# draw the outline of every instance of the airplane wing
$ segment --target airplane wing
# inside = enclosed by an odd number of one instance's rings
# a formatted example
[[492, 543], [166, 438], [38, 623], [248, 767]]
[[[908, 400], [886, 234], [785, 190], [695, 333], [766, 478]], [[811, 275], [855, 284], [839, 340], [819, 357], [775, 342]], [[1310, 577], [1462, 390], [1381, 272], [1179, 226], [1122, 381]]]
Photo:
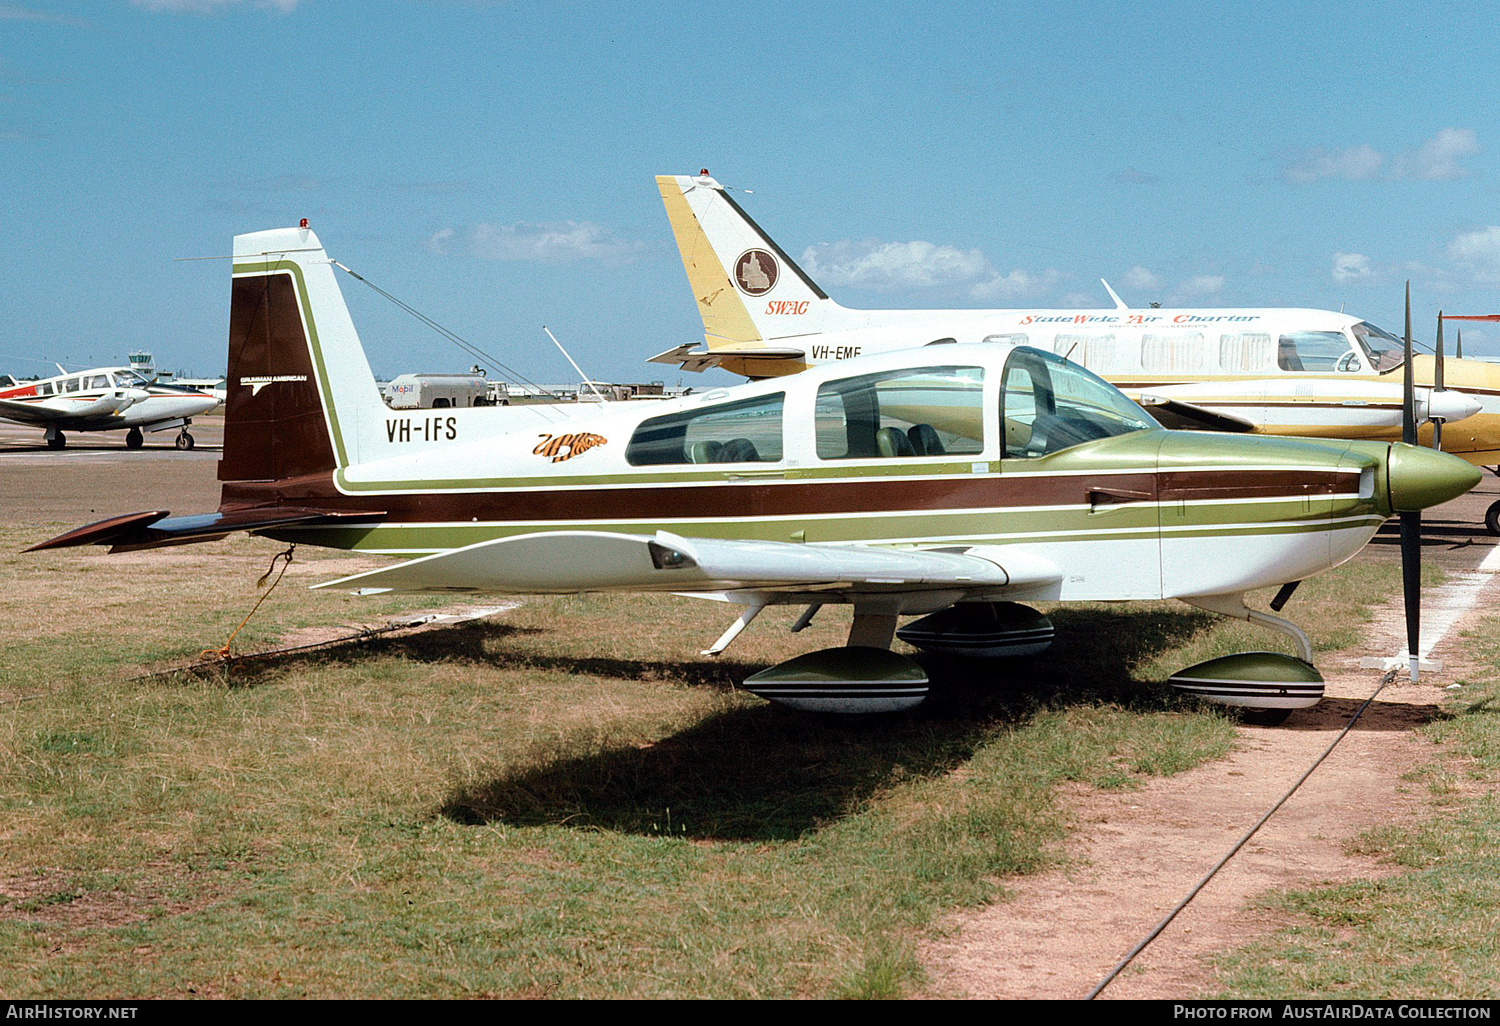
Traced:
[[1164, 427], [1170, 429], [1205, 430], [1238, 433], [1254, 432], [1257, 426], [1249, 420], [1210, 410], [1194, 404], [1147, 393], [1132, 397], [1142, 406]]
[[45, 424], [51, 421], [60, 420], [72, 415], [40, 404], [0, 399], [0, 417], [28, 424]]
[[1050, 561], [1016, 548], [989, 546], [902, 550], [851, 545], [814, 545], [784, 542], [684, 538], [661, 531], [652, 536], [596, 532], [566, 531], [523, 535], [482, 542], [314, 586], [375, 592], [446, 592], [563, 593], [616, 590], [682, 592], [732, 591], [865, 594], [935, 590], [994, 591], [1035, 588], [1059, 582], [1062, 572]]
[[134, 398], [123, 394], [106, 395], [66, 410], [47, 405], [46, 401], [33, 403], [0, 399], [0, 417], [30, 424], [45, 424], [54, 422], [86, 420], [95, 417], [106, 417], [133, 404]]

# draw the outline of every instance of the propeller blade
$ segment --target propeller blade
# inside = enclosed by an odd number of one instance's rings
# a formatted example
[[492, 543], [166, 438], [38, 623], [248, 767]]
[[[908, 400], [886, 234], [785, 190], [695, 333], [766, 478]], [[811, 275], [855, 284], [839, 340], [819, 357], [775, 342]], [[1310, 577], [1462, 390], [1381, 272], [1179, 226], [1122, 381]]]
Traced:
[[1414, 405], [1413, 355], [1411, 321], [1410, 286], [1409, 280], [1406, 284], [1405, 306], [1404, 362], [1403, 385], [1402, 441], [1408, 444], [1415, 444], [1417, 440]]
[[[1404, 605], [1406, 621], [1410, 676], [1414, 683], [1418, 678], [1420, 619], [1421, 530], [1421, 513], [1417, 512], [1400, 512], [1400, 539]], [[1415, 444], [1417, 440], [1414, 403], [1414, 381], [1410, 294], [1410, 284], [1408, 280], [1405, 292], [1405, 312], [1402, 441], [1408, 444]]]
[[1419, 672], [1421, 548], [1421, 512], [1401, 512], [1400, 517], [1400, 539], [1402, 572], [1410, 677], [1413, 683], [1418, 682]]
[[[1434, 381], [1433, 388], [1434, 393], [1444, 391], [1444, 355], [1443, 332], [1443, 314], [1440, 309], [1438, 316], [1435, 350]], [[1442, 419], [1433, 419], [1433, 435], [1432, 448], [1442, 450], [1441, 439], [1443, 424]]]

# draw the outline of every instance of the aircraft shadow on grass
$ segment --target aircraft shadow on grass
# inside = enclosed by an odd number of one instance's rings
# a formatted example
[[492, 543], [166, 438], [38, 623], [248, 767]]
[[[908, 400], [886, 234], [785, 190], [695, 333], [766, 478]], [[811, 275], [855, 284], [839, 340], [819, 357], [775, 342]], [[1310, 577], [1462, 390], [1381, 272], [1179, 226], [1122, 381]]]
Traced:
[[[790, 840], [845, 816], [896, 778], [946, 775], [967, 761], [996, 727], [1023, 725], [1044, 711], [1107, 704], [1142, 713], [1193, 707], [1193, 701], [1159, 682], [1140, 681], [1131, 669], [1216, 621], [1197, 611], [1104, 611], [1061, 608], [1052, 614], [1059, 641], [1040, 657], [1000, 660], [921, 658], [933, 678], [929, 700], [918, 709], [898, 714], [855, 717], [796, 713], [767, 704], [721, 712], [654, 743], [618, 745], [581, 755], [562, 755], [459, 784], [441, 798], [437, 813], [462, 824], [558, 825], [645, 835], [670, 834], [692, 839], [762, 842]], [[227, 669], [230, 686], [252, 687], [294, 668], [362, 662], [379, 655], [396, 655], [413, 662], [529, 667], [584, 676], [730, 690], [759, 664], [703, 660], [681, 661], [558, 656], [526, 651], [527, 640], [548, 634], [546, 630], [493, 623], [475, 623], [348, 647], [247, 661]], [[1378, 702], [1364, 714], [1363, 729], [1406, 730], [1438, 713], [1432, 708]], [[1359, 704], [1353, 700], [1328, 699], [1329, 715], [1284, 729], [1337, 730]]]
[[[788, 841], [846, 815], [896, 778], [944, 775], [965, 762], [997, 726], [1023, 724], [1046, 709], [1109, 703], [1142, 711], [1183, 707], [1188, 703], [1165, 686], [1133, 680], [1130, 667], [1209, 624], [1213, 617], [1189, 611], [1104, 613], [1062, 610], [1054, 617], [1061, 640], [1077, 632], [1092, 638], [1087, 646], [1056, 645], [1046, 656], [997, 662], [924, 659], [934, 682], [928, 701], [917, 710], [897, 715], [852, 717], [795, 713], [769, 705], [721, 712], [653, 744], [619, 746], [582, 755], [569, 755], [457, 785], [442, 803], [439, 814], [463, 823], [556, 824], [647, 835], [666, 833], [698, 840]], [[700, 662], [674, 663], [526, 656], [526, 664], [567, 672], [728, 688], [757, 666]]]

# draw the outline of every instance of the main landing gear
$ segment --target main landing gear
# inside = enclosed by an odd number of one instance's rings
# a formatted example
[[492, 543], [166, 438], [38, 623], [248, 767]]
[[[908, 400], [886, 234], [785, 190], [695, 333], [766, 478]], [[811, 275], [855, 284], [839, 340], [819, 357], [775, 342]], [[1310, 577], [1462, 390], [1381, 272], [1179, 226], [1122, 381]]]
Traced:
[[137, 427], [133, 427], [127, 431], [125, 438], [126, 447], [130, 449], [140, 449], [143, 445], [144, 437], [141, 429]]
[[65, 448], [66, 444], [66, 437], [62, 431], [55, 431], [48, 434], [46, 438], [47, 445], [49, 449], [58, 450]]
[[[1485, 515], [1485, 523], [1487, 531], [1492, 535], [1500, 536], [1500, 500], [1488, 506]], [[1500, 477], [1500, 465], [1487, 468], [1498, 477]]]
[[[801, 711], [851, 713], [893, 712], [913, 708], [927, 697], [929, 680], [926, 670], [913, 660], [889, 650], [898, 616], [880, 608], [856, 608], [846, 647], [814, 651], [763, 670], [744, 680], [745, 690], [771, 701]], [[930, 653], [966, 656], [1021, 656], [1044, 651], [1053, 641], [1053, 624], [1037, 610], [1011, 602], [967, 602], [943, 608], [901, 629], [901, 639]], [[752, 606], [706, 654], [717, 654], [754, 618], [760, 607]], [[806, 609], [792, 630], [799, 631], [809, 624], [822, 603], [814, 603]]]

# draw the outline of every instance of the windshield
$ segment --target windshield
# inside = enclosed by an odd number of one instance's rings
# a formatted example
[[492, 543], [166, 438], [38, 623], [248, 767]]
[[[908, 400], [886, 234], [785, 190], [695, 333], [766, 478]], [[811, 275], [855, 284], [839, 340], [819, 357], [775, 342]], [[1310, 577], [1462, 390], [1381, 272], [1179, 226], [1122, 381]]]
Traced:
[[116, 370], [113, 374], [116, 387], [129, 387], [144, 388], [151, 384], [145, 377], [133, 371], [123, 370]]
[[1007, 456], [1037, 457], [1095, 439], [1144, 430], [1160, 430], [1160, 425], [1116, 388], [1085, 369], [1054, 354], [1029, 347], [1014, 349], [1005, 366], [1002, 400], [1003, 454]]
[[1352, 327], [1356, 341], [1364, 351], [1372, 366], [1379, 372], [1384, 372], [1400, 366], [1404, 361], [1404, 344], [1401, 339], [1382, 329], [1368, 322], [1360, 322]]

